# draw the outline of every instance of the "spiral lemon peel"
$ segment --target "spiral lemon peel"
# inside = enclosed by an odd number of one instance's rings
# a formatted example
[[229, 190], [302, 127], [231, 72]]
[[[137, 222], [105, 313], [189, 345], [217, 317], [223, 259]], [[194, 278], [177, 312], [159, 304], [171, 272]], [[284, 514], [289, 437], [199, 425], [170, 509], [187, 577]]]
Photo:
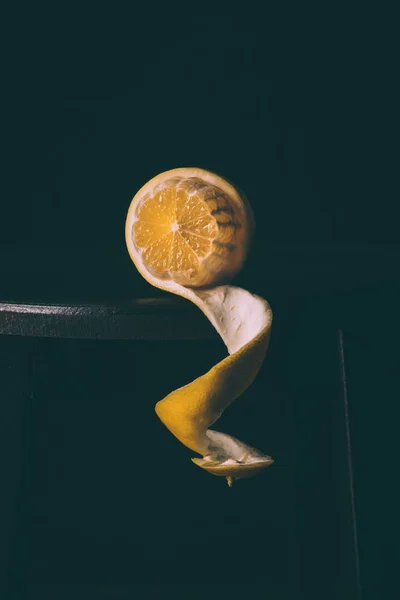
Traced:
[[[195, 464], [215, 475], [226, 477], [230, 487], [233, 480], [250, 477], [273, 463], [273, 459], [232, 436], [210, 429], [226, 408], [250, 386], [262, 365], [269, 343], [272, 321], [272, 311], [266, 300], [243, 289], [225, 284], [217, 285], [226, 279], [226, 273], [212, 273], [216, 286], [198, 289], [186, 286], [172, 279], [169, 273], [161, 276], [150, 269], [143, 259], [143, 253], [134, 242], [135, 223], [137, 219], [137, 209], [142, 200], [162, 188], [163, 182], [189, 180], [206, 182], [224, 193], [235, 206], [235, 214], [239, 216], [243, 228], [233, 267], [229, 263], [226, 270], [230, 279], [241, 267], [246, 255], [252, 227], [252, 215], [245, 197], [232, 185], [213, 173], [195, 168], [170, 170], [157, 176], [142, 187], [132, 200], [128, 213], [125, 232], [128, 251], [139, 272], [151, 285], [190, 300], [205, 314], [226, 345], [229, 355], [206, 373], [184, 386], [172, 392], [156, 404], [155, 411], [162, 422], [179, 441], [203, 457], [191, 459]], [[201, 270], [200, 278], [210, 271]], [[201, 269], [194, 269], [196, 275]]]

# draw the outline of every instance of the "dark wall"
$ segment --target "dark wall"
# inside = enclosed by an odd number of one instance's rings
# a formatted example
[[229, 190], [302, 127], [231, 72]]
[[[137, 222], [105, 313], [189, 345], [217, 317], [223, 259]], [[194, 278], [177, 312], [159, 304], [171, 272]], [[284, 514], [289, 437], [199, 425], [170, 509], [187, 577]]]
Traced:
[[73, 10], [66, 4], [18, 6], [4, 15], [5, 28], [2, 79], [2, 216], [0, 223], [1, 244], [50, 248], [99, 247], [116, 256], [125, 253], [123, 234], [124, 217], [132, 196], [142, 184], [160, 171], [179, 166], [198, 165], [224, 174], [244, 189], [254, 207], [262, 238], [260, 252], [267, 241], [273, 244], [352, 241], [359, 242], [397, 242], [396, 207], [399, 187], [395, 174], [395, 45], [390, 15], [321, 7], [305, 8], [303, 4], [279, 10], [269, 2], [259, 14], [242, 4], [228, 13], [184, 7], [179, 10], [153, 5], [123, 10], [100, 7]]
[[[398, 111], [397, 20], [382, 9], [338, 9], [330, 2], [311, 7], [267, 3], [259, 13], [242, 2], [227, 13], [185, 6], [180, 10], [149, 4], [136, 9], [133, 1], [125, 12], [117, 8], [72, 9], [69, 4], [14, 3], [2, 12], [1, 127], [0, 297], [30, 301], [35, 285], [41, 301], [50, 302], [46, 282], [62, 290], [56, 299], [66, 302], [73, 285], [79, 302], [93, 296], [94, 283], [115, 302], [118, 283], [133, 278], [125, 298], [156, 293], [138, 276], [126, 253], [123, 228], [129, 202], [139, 187], [155, 174], [173, 167], [195, 165], [214, 170], [236, 182], [248, 195], [256, 215], [258, 231], [251, 264], [245, 272], [258, 275], [245, 284], [273, 300], [278, 288], [267, 281], [273, 264], [273, 283], [281, 275], [290, 294], [297, 292], [297, 273], [305, 270], [315, 289], [321, 287], [321, 272], [329, 282], [341, 279], [334, 274], [336, 261], [322, 254], [314, 264], [311, 253], [275, 254], [271, 261], [264, 258], [268, 248], [325, 243], [344, 248], [349, 244], [398, 244]], [[368, 295], [366, 304], [378, 322], [372, 325], [390, 337], [374, 344], [362, 322], [362, 336], [349, 341], [349, 399], [355, 434], [356, 480], [361, 543], [370, 545], [361, 558], [375, 568], [364, 568], [364, 579], [377, 570], [375, 556], [385, 544], [370, 540], [369, 515], [386, 513], [386, 506], [378, 510], [374, 502], [384, 487], [376, 484], [376, 474], [393, 452], [380, 451], [388, 416], [393, 414], [388, 382], [395, 381], [394, 366], [389, 377], [382, 357], [396, 355], [393, 319], [382, 325], [382, 315], [397, 314], [392, 297], [385, 297], [378, 309]], [[32, 352], [36, 361], [43, 361], [36, 384], [41, 408], [35, 422], [44, 426], [34, 435], [56, 435], [43, 418], [48, 408], [71, 424], [70, 439], [78, 463], [78, 454], [72, 440], [76, 428], [84, 450], [93, 438], [102, 443], [99, 431], [89, 437], [74, 419], [67, 387], [61, 391], [65, 402], [53, 404], [59, 381], [57, 368], [64, 368], [61, 358], [47, 378], [44, 356], [52, 358], [55, 345], [48, 344], [44, 350]], [[364, 280], [379, 284], [379, 275], [389, 263], [387, 280], [398, 280], [398, 260], [385, 253], [378, 262], [372, 252], [359, 262], [342, 251], [340, 265], [347, 265], [345, 282], [356, 280], [363, 263]], [[26, 286], [12, 293], [2, 272], [18, 253], [20, 264], [32, 256], [52, 257], [52, 275], [25, 277], [11, 265], [12, 282]], [[369, 483], [370, 453], [381, 452], [381, 467], [375, 466]], [[315, 407], [324, 396], [317, 388], [314, 374], [304, 369], [314, 388]], [[102, 257], [96, 277], [88, 274], [93, 255]], [[92, 476], [100, 489], [113, 469], [110, 462], [107, 478], [99, 470]], [[107, 396], [100, 408], [103, 429], [108, 425]], [[82, 371], [90, 388], [91, 378], [82, 353]], [[282, 370], [285, 385], [296, 387], [296, 378], [290, 379]], [[25, 381], [8, 371], [3, 381]], [[307, 352], [299, 352], [302, 362], [314, 365]], [[51, 525], [43, 547], [52, 549]], [[83, 377], [77, 368], [74, 372], [77, 390]], [[317, 360], [321, 354], [319, 347], [308, 342]], [[85, 483], [84, 462], [76, 481]], [[278, 301], [273, 305], [279, 318], [284, 309]], [[324, 430], [312, 427], [312, 435], [324, 437]], [[119, 524], [119, 506], [116, 498], [114, 517]], [[322, 581], [326, 572], [311, 565]], [[40, 488], [41, 479], [32, 476], [32, 485]], [[304, 375], [303, 396], [310, 397]], [[55, 482], [58, 497], [64, 500], [62, 484], [58, 489]], [[33, 259], [27, 268], [41, 270]], [[118, 424], [113, 438], [121, 442]], [[88, 545], [81, 548], [82, 565]], [[378, 370], [372, 357], [379, 352]], [[125, 261], [120, 273], [112, 270]], [[287, 367], [284, 359], [276, 372]], [[295, 339], [291, 330], [287, 345]], [[307, 479], [317, 485], [317, 476]]]

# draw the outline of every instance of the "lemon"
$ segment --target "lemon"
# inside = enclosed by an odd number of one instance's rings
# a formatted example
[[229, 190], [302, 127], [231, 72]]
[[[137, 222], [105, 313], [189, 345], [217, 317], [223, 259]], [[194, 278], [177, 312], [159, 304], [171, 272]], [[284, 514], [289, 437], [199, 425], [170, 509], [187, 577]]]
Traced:
[[227, 284], [241, 268], [246, 258], [253, 229], [253, 219], [250, 207], [243, 193], [220, 176], [200, 168], [180, 168], [161, 173], [143, 186], [134, 197], [130, 205], [126, 221], [126, 244], [132, 260], [143, 277], [152, 285], [190, 300], [201, 309], [225, 342], [229, 355], [205, 374], [183, 387], [172, 392], [155, 406], [156, 413], [164, 424], [179, 441], [203, 457], [192, 459], [195, 464], [215, 475], [226, 477], [230, 486], [233, 480], [252, 476], [272, 463], [272, 458], [233, 437], [210, 428], [233, 401], [245, 391], [255, 378], [262, 364], [268, 347], [272, 321], [272, 311], [267, 301], [242, 289]]

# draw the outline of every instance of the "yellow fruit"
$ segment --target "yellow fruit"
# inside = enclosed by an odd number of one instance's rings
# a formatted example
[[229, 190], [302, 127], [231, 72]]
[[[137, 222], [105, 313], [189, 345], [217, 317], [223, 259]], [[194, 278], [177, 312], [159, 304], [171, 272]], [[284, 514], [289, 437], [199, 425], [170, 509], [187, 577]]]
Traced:
[[137, 201], [131, 205], [131, 229], [129, 234], [145, 268], [156, 277], [163, 279], [170, 278], [184, 286], [197, 287], [213, 285], [231, 279], [240, 269], [245, 259], [252, 226], [251, 214], [244, 196], [230, 184], [218, 176], [199, 169], [177, 169], [155, 177], [136, 194]]
[[197, 305], [209, 319], [224, 341], [230, 355], [192, 383], [172, 392], [156, 405], [156, 413], [168, 429], [185, 445], [204, 457], [193, 459], [194, 463], [213, 474], [226, 477], [231, 486], [232, 480], [251, 476], [272, 463], [272, 459], [237, 439], [209, 428], [235, 398], [243, 393], [252, 382], [261, 366], [268, 346], [273, 313], [265, 300], [242, 289], [225, 284], [238, 272], [245, 260], [253, 228], [252, 215], [246, 199], [234, 186], [215, 174], [196, 168], [182, 168], [162, 173], [143, 186], [132, 200], [126, 222], [126, 242], [131, 258], [144, 278], [155, 287], [183, 296]]

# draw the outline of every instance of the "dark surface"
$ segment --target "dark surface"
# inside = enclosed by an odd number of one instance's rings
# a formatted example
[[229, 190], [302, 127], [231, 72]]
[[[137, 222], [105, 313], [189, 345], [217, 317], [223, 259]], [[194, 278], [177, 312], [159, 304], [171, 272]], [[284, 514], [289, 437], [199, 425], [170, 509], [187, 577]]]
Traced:
[[3, 355], [28, 357], [25, 379], [29, 382], [24, 414], [24, 457], [19, 491], [16, 553], [12, 571], [13, 591], [20, 598], [103, 597], [101, 594], [161, 598], [170, 593], [182, 598], [224, 595], [280, 598], [305, 597], [356, 598], [357, 582], [343, 398], [336, 332], [318, 317], [312, 325], [293, 312], [278, 311], [269, 356], [259, 377], [243, 398], [231, 407], [218, 423], [219, 427], [273, 454], [277, 462], [263, 475], [228, 488], [225, 482], [199, 470], [189, 461], [192, 454], [177, 442], [154, 415], [154, 403], [171, 390], [191, 380], [226, 355], [220, 340], [147, 342], [77, 340], [1, 337]]
[[37, 337], [96, 339], [125, 339], [150, 340], [211, 339], [218, 336], [210, 324], [202, 319], [200, 311], [188, 303], [175, 298], [163, 297], [159, 298], [138, 299], [119, 305], [58, 305], [0, 303], [0, 333], [8, 335], [19, 335]]
[[[56, 306], [11, 305], [1, 312], [1, 338], [3, 456], [10, 456], [6, 473], [3, 517], [5, 532], [2, 549], [11, 561], [12, 598], [24, 599], [78, 597], [101, 598], [103, 594], [157, 598], [171, 592], [177, 596], [228, 593], [227, 569], [239, 559], [241, 569], [234, 568], [235, 593], [284, 598], [355, 598], [359, 586], [355, 537], [357, 527], [361, 578], [366, 599], [387, 590], [390, 565], [379, 549], [388, 542], [386, 533], [390, 528], [390, 480], [385, 480], [396, 434], [394, 420], [390, 420], [398, 394], [399, 291], [395, 287], [332, 295], [272, 296], [275, 316], [271, 346], [264, 368], [250, 390], [222, 416], [219, 427], [274, 455], [276, 462], [266, 474], [228, 489], [222, 481], [196, 470], [186, 449], [176, 442], [157, 420], [153, 407], [166, 393], [198, 376], [226, 354], [223, 347], [201, 313], [180, 299], [157, 298], [116, 305]], [[255, 581], [246, 577], [251, 563], [260, 564]], [[237, 558], [235, 544], [245, 544], [251, 551]], [[182, 339], [173, 339], [173, 331], [181, 319], [186, 328], [177, 330]], [[354, 469], [354, 490], [351, 475], [351, 445]], [[220, 565], [216, 572], [203, 564]]]
[[[275, 265], [267, 275], [253, 271], [250, 257], [246, 271], [237, 282], [269, 298], [275, 314], [271, 351], [257, 385], [242, 399], [222, 418], [220, 427], [273, 454], [278, 462], [262, 477], [227, 490], [223, 482], [195, 470], [188, 453], [162, 428], [153, 411], [157, 399], [203, 372], [224, 355], [224, 348], [200, 311], [183, 300], [154, 290], [144, 281], [134, 286], [123, 277], [136, 272], [130, 263], [118, 269], [105, 261], [91, 270], [73, 254], [61, 261], [51, 253], [33, 254], [27, 267], [17, 254], [6, 264], [0, 316], [2, 359], [2, 456], [11, 456], [5, 475], [3, 554], [11, 560], [8, 571], [13, 598], [28, 600], [71, 597], [99, 598], [103, 596], [156, 598], [171, 593], [181, 597], [231, 593], [225, 574], [236, 561], [235, 542], [252, 549], [238, 560], [242, 570], [233, 569], [237, 596], [269, 593], [272, 598], [355, 597], [359, 587], [355, 536], [357, 523], [361, 576], [366, 598], [375, 596], [387, 581], [378, 549], [386, 543], [384, 514], [380, 511], [379, 524], [371, 525], [371, 513], [383, 504], [383, 433], [388, 431], [386, 416], [399, 392], [396, 374], [397, 341], [400, 331], [396, 248], [313, 251], [298, 250], [275, 252]], [[348, 383], [347, 406], [344, 397], [342, 361], [338, 346], [338, 329], [343, 331], [344, 364]], [[246, 565], [266, 559], [254, 581], [247, 577]], [[349, 431], [353, 447], [355, 496], [350, 471]], [[226, 565], [216, 572], [203, 565]], [[10, 301], [23, 298], [31, 301], [23, 304]], [[62, 297], [76, 301], [56, 304]], [[157, 513], [164, 504], [168, 516]], [[146, 463], [134, 459], [145, 454]]]
[[[11, 589], [17, 599], [113, 596], [163, 597], [167, 593], [202, 597], [228, 593], [227, 570], [239, 560], [233, 579], [238, 595], [269, 593], [271, 598], [355, 598], [359, 586], [355, 537], [358, 532], [361, 577], [366, 599], [387, 588], [387, 561], [378, 549], [388, 542], [385, 531], [390, 527], [390, 483], [385, 478], [396, 435], [388, 421], [399, 393], [396, 371], [399, 333], [399, 292], [396, 288], [332, 295], [272, 296], [275, 316], [271, 346], [264, 368], [250, 390], [222, 416], [219, 427], [274, 455], [276, 462], [265, 474], [227, 489], [223, 481], [197, 470], [190, 461], [191, 454], [165, 430], [154, 414], [154, 405], [163, 395], [196, 377], [225, 355], [224, 347], [199, 311], [179, 299], [158, 298], [116, 305], [57, 306], [25, 305], [8, 305], [0, 321], [3, 334], [1, 338], [3, 456], [10, 456], [4, 482], [4, 526], [9, 535], [3, 538], [2, 550], [11, 561]], [[251, 562], [259, 565], [255, 581], [247, 577]], [[172, 338], [180, 320], [185, 326], [181, 340]], [[236, 558], [236, 543], [252, 550]], [[351, 445], [354, 465], [354, 490], [350, 469]], [[343, 329], [341, 345], [337, 330]], [[370, 519], [378, 510], [379, 520]], [[206, 565], [220, 565], [215, 571]]]

